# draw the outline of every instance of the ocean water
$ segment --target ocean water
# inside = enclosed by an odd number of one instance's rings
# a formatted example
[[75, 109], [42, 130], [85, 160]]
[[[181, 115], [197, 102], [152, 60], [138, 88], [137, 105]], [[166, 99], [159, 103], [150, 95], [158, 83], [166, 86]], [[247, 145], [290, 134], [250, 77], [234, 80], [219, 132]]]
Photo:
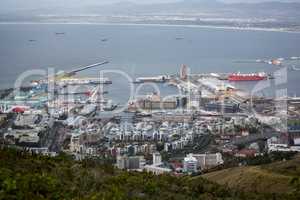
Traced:
[[[196, 27], [187, 27], [128, 25], [67, 24], [0, 24], [0, 88], [12, 87], [16, 79], [24, 72], [29, 70], [54, 68], [56, 71], [65, 70], [65, 71], [104, 60], [110, 60], [110, 64], [81, 73], [86, 76], [96, 76], [100, 70], [119, 70], [128, 74], [131, 78], [163, 74], [178, 74], [181, 63], [189, 66], [192, 73], [217, 72], [273, 72], [281, 68], [263, 64], [236, 63], [240, 60], [300, 56], [300, 34], [295, 33], [277, 32], [236, 30], [213, 29]], [[125, 77], [115, 73], [110, 73], [113, 84], [107, 88], [116, 102], [129, 96], [129, 86]], [[300, 71], [288, 70], [287, 83], [276, 87], [287, 88], [289, 95], [300, 95]], [[176, 90], [160, 85], [159, 88], [168, 94], [176, 93]], [[254, 87], [246, 83], [239, 83], [235, 86], [247, 89]], [[57, 35], [56, 32], [64, 32], [64, 35]], [[142, 90], [151, 91], [151, 86]], [[175, 40], [180, 37], [184, 39]]]

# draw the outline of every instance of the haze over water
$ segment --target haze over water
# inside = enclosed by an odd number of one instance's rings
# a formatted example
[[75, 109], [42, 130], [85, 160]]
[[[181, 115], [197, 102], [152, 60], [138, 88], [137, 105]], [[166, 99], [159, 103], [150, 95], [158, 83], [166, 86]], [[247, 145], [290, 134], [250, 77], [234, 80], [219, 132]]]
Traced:
[[[177, 74], [181, 64], [187, 64], [191, 69], [192, 73], [219, 72], [271, 72], [280, 68], [263, 64], [251, 64], [235, 63], [239, 60], [300, 56], [300, 34], [294, 33], [213, 29], [194, 27], [183, 27], [120, 25], [72, 24], [1, 24], [0, 29], [0, 88], [12, 87], [16, 79], [22, 72], [32, 69], [46, 69], [53, 66], [58, 70], [70, 70], [79, 66], [91, 64], [107, 59], [111, 63], [103, 67], [87, 71], [83, 75], [96, 76], [100, 69], [119, 69], [133, 77], [166, 74]], [[299, 94], [299, 71], [288, 71], [288, 91], [289, 95]], [[110, 92], [120, 95], [126, 95], [128, 91], [122, 78], [115, 78]], [[64, 35], [57, 35], [56, 32], [64, 32]], [[175, 38], [184, 38], [179, 41]], [[241, 88], [245, 85], [240, 83]]]

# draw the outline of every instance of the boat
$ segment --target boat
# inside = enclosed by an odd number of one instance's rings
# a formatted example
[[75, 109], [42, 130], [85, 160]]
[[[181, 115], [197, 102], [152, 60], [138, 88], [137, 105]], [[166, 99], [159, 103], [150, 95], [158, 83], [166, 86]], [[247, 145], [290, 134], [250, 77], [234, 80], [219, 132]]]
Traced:
[[62, 78], [64, 79], [57, 80], [57, 84], [65, 87], [69, 85], [93, 85], [108, 84], [112, 84], [112, 81], [107, 78]]
[[257, 81], [264, 80], [268, 78], [268, 75], [264, 73], [255, 73], [247, 74], [237, 73], [233, 73], [228, 76], [228, 80], [231, 81]]
[[141, 83], [150, 82], [163, 83], [171, 79], [170, 78], [169, 76], [161, 75], [162, 76], [148, 77], [140, 77], [135, 80], [134, 83]]
[[113, 104], [106, 104], [108, 105], [104, 105], [103, 108], [104, 111], [111, 111], [115, 110], [118, 106], [119, 105]]
[[292, 56], [294, 57], [290, 57], [291, 60], [300, 60], [300, 57]]
[[152, 117], [152, 113], [146, 112], [138, 112], [137, 114], [136, 112], [136, 117]]
[[96, 112], [97, 108], [98, 107], [94, 104], [88, 104], [84, 106], [80, 113], [80, 114], [84, 116], [89, 115], [94, 112]]

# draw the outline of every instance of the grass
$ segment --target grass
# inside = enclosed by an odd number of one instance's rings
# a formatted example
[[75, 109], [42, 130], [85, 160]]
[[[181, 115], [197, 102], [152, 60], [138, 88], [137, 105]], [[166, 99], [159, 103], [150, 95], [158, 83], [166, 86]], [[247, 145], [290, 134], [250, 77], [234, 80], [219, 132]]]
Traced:
[[291, 183], [295, 178], [300, 177], [300, 155], [296, 155], [292, 160], [276, 162], [270, 164], [258, 166], [247, 166], [231, 168], [202, 175], [205, 178], [209, 180], [220, 184], [225, 185], [231, 188], [237, 189], [249, 192], [270, 193], [292, 193], [296, 190], [295, 186]]

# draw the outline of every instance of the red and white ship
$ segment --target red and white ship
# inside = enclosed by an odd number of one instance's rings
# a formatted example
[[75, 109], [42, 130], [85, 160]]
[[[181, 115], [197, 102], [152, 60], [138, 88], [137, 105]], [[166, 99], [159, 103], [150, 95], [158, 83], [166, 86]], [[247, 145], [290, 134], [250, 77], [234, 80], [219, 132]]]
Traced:
[[254, 73], [248, 74], [238, 73], [234, 73], [229, 75], [228, 78], [229, 81], [257, 81], [264, 80], [268, 78], [268, 75], [267, 74], [262, 72], [263, 73]]

